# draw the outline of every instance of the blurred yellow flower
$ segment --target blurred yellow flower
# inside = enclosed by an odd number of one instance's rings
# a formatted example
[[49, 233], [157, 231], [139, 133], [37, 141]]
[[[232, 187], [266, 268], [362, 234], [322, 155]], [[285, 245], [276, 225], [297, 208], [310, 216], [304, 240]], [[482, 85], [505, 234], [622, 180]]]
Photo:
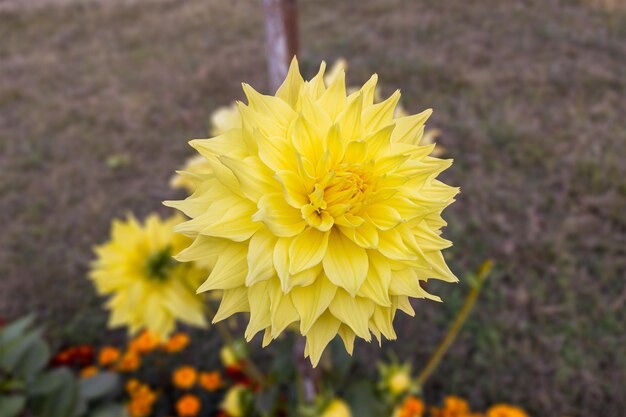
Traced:
[[199, 383], [201, 387], [210, 392], [212, 392], [218, 389], [222, 386], [222, 381], [220, 373], [216, 371], [211, 372], [201, 372], [199, 376]]
[[321, 417], [352, 417], [352, 415], [349, 406], [342, 400], [337, 398], [332, 400], [329, 404], [324, 410]]
[[229, 367], [237, 365], [239, 362], [235, 352], [231, 346], [225, 345], [227, 346], [222, 347], [219, 353], [221, 361], [224, 367]]
[[150, 331], [144, 330], [135, 338], [131, 341], [129, 345], [129, 349], [138, 353], [144, 354], [150, 352], [154, 350], [158, 347], [160, 343], [160, 339], [158, 335]]
[[117, 348], [110, 346], [105, 346], [99, 351], [98, 361], [101, 366], [105, 366], [112, 365], [116, 363], [120, 356], [120, 352]]
[[188, 335], [184, 333], [180, 332], [171, 336], [163, 346], [163, 349], [168, 352], [173, 353], [178, 352], [184, 349], [190, 343], [190, 339]]
[[130, 350], [123, 354], [117, 365], [117, 369], [122, 372], [131, 372], [137, 370], [141, 364], [141, 359], [139, 355], [134, 351]]
[[380, 389], [387, 391], [395, 397], [396, 397], [407, 392], [415, 387], [414, 382], [411, 377], [411, 366], [409, 363], [401, 364], [395, 362], [390, 364], [380, 363], [379, 368], [381, 375]]
[[194, 395], [190, 394], [186, 394], [177, 401], [176, 406], [176, 411], [180, 417], [193, 417], [199, 414], [201, 407], [201, 403], [198, 397]]
[[179, 388], [186, 389], [191, 388], [195, 383], [197, 379], [197, 372], [194, 367], [188, 366], [184, 366], [175, 370], [172, 376], [172, 381], [175, 386]]
[[243, 417], [242, 401], [243, 403], [243, 395], [246, 389], [243, 385], [233, 385], [226, 393], [220, 405], [220, 409], [225, 412], [231, 417]]
[[496, 404], [488, 409], [486, 417], [528, 417], [528, 414], [521, 409], [521, 408], [506, 404]]
[[274, 96], [261, 95], [248, 85], [243, 86], [249, 105], [238, 103], [242, 125], [214, 138], [192, 141], [191, 145], [209, 162], [213, 172], [199, 183], [193, 195], [182, 201], [165, 202], [193, 219], [175, 227], [177, 231], [194, 238], [194, 243], [175, 257], [181, 262], [200, 261], [212, 268], [211, 274], [197, 291], [223, 290], [222, 303], [213, 321], [219, 321], [239, 312], [251, 312], [245, 335], [248, 341], [261, 330], [265, 330], [264, 345], [268, 344], [292, 323], [297, 322], [306, 340], [305, 354], [315, 366], [327, 344], [339, 333], [351, 354], [356, 335], [370, 342], [372, 337], [396, 339], [393, 322], [397, 309], [414, 316], [409, 298], [440, 298], [428, 294], [419, 283], [433, 277], [454, 283], [457, 279], [447, 267], [441, 252], [452, 244], [440, 236], [440, 229], [447, 224], [441, 217], [442, 210], [453, 201], [459, 190], [436, 180], [437, 175], [451, 165], [452, 161], [429, 157], [434, 145], [422, 146], [420, 142], [430, 110], [402, 118], [394, 118], [394, 109], [400, 97], [399, 91], [380, 103], [374, 103], [375, 75], [358, 91], [347, 97], [343, 71], [326, 87], [323, 81], [325, 63], [313, 80], [304, 83], [294, 59], [286, 80]]
[[81, 369], [80, 374], [81, 377], [86, 378], [96, 375], [99, 371], [98, 367], [94, 366], [88, 366], [86, 367]]
[[181, 216], [174, 216], [162, 221], [157, 215], [150, 215], [142, 225], [131, 215], [126, 221], [114, 220], [112, 227], [111, 240], [96, 248], [97, 259], [93, 262], [90, 276], [100, 294], [112, 296], [107, 305], [111, 312], [109, 323], [112, 327], [127, 326], [132, 334], [145, 327], [164, 340], [173, 329], [177, 320], [193, 325], [202, 326], [206, 325], [202, 298], [196, 295], [194, 290], [206, 275], [206, 271], [197, 267], [191, 263], [180, 264], [170, 256], [190, 244], [190, 239], [173, 231], [174, 226], [182, 221]]

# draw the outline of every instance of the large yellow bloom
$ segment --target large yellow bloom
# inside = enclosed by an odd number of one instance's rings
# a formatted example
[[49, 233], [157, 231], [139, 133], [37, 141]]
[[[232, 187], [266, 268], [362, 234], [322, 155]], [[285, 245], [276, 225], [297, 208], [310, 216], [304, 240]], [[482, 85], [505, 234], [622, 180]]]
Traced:
[[323, 83], [325, 63], [315, 77], [307, 82], [302, 79], [295, 58], [286, 80], [274, 96], [262, 95], [244, 83], [248, 106], [238, 102], [241, 125], [211, 139], [194, 140], [189, 143], [209, 162], [212, 172], [202, 175], [195, 192], [184, 201], [165, 202], [192, 218], [175, 229], [195, 239], [193, 244], [176, 256], [179, 261], [202, 261], [213, 265], [211, 274], [197, 291], [224, 290], [221, 304], [214, 321], [222, 320], [237, 312], [250, 312], [250, 320], [244, 336], [249, 340], [260, 330], [265, 330], [264, 345], [275, 338], [291, 323], [298, 323], [307, 341], [305, 353], [316, 366], [324, 348], [337, 333], [341, 336], [348, 352], [352, 352], [355, 335], [370, 341], [372, 333], [378, 338], [396, 339], [392, 323], [397, 309], [414, 315], [409, 297], [438, 299], [422, 289], [419, 282], [432, 278], [455, 281], [440, 252], [452, 243], [440, 237], [440, 229], [447, 224], [441, 217], [442, 210], [451, 203], [458, 190], [436, 180], [437, 175], [451, 165], [451, 161], [430, 157], [434, 145], [421, 146], [420, 142], [430, 110], [411, 116], [394, 119], [394, 109], [400, 97], [399, 91], [380, 103], [374, 103], [375, 75], [358, 91], [347, 96], [343, 71], [327, 86]]
[[127, 326], [132, 334], [145, 328], [164, 339], [175, 327], [176, 320], [202, 327], [206, 324], [204, 315], [202, 298], [197, 296], [194, 290], [206, 277], [207, 271], [191, 263], [178, 263], [171, 256], [189, 245], [190, 239], [174, 232], [174, 226], [182, 221], [182, 216], [177, 215], [163, 221], [156, 215], [150, 215], [143, 225], [130, 215], [126, 221], [116, 220], [112, 223], [111, 240], [96, 248], [97, 259], [93, 262], [90, 276], [100, 294], [112, 296], [107, 305], [111, 312], [109, 323], [111, 327]]

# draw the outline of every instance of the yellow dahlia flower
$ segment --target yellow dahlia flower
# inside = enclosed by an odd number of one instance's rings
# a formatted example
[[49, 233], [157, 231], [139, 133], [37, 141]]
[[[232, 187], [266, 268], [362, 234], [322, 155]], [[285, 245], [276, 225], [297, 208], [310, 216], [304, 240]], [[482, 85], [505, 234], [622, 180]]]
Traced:
[[238, 103], [242, 124], [214, 138], [194, 140], [190, 142], [213, 169], [199, 183], [194, 193], [185, 200], [164, 203], [182, 211], [192, 219], [175, 228], [195, 241], [175, 258], [180, 261], [202, 261], [212, 266], [211, 274], [197, 291], [223, 290], [222, 302], [213, 321], [219, 321], [239, 312], [250, 312], [250, 320], [244, 336], [249, 340], [259, 331], [265, 330], [264, 346], [295, 322], [306, 339], [305, 355], [316, 365], [325, 346], [339, 333], [350, 353], [356, 336], [371, 341], [371, 335], [395, 339], [393, 320], [398, 309], [414, 315], [409, 297], [439, 299], [423, 290], [419, 283], [430, 278], [457, 281], [445, 263], [441, 251], [452, 243], [440, 237], [440, 229], [447, 224], [441, 217], [442, 210], [453, 201], [458, 190], [436, 180], [437, 175], [451, 165], [451, 161], [430, 157], [434, 145], [422, 146], [420, 142], [430, 110], [412, 116], [393, 118], [400, 92], [379, 103], [374, 103], [375, 75], [358, 91], [347, 96], [343, 71], [327, 87], [324, 82], [324, 62], [315, 78], [304, 82], [294, 58], [287, 77], [275, 96], [262, 95], [244, 83], [248, 104]]
[[195, 294], [195, 289], [207, 275], [206, 271], [191, 263], [178, 263], [171, 256], [191, 244], [191, 239], [174, 232], [174, 226], [182, 221], [182, 216], [177, 215], [163, 221], [156, 215], [150, 215], [143, 225], [130, 215], [126, 221], [116, 220], [112, 223], [111, 240], [96, 248], [97, 259], [93, 262], [90, 277], [100, 294], [112, 296], [106, 305], [111, 311], [109, 322], [110, 327], [127, 326], [130, 332], [134, 333], [144, 328], [164, 339], [174, 330], [176, 319], [191, 325], [202, 326], [206, 324], [202, 299]]

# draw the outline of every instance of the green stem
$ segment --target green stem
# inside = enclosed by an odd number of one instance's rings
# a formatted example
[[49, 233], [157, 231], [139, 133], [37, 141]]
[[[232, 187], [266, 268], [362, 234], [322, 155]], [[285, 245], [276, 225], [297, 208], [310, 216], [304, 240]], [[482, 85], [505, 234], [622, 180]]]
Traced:
[[431, 376], [452, 344], [469, 316], [478, 296], [489, 273], [493, 265], [490, 259], [481, 265], [476, 275], [476, 280], [475, 284], [469, 293], [463, 305], [452, 324], [448, 330], [446, 335], [428, 361], [424, 368], [417, 377], [416, 382], [419, 387], [422, 387], [427, 379]]

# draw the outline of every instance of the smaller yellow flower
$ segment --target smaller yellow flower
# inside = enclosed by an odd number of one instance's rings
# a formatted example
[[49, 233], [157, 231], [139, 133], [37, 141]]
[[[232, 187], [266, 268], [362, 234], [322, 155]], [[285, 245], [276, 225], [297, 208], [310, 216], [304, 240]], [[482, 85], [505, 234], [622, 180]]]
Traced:
[[383, 390], [389, 392], [394, 398], [415, 388], [415, 384], [411, 377], [411, 366], [409, 363], [401, 364], [394, 362], [390, 364], [378, 364], [382, 379], [380, 385]]
[[129, 350], [122, 356], [117, 366], [119, 371], [124, 372], [131, 372], [137, 370], [141, 364], [141, 359], [139, 355], [135, 351]]
[[392, 394], [397, 395], [401, 394], [405, 392], [409, 389], [411, 382], [410, 375], [404, 372], [399, 372], [391, 376], [389, 380], [389, 388]]
[[352, 415], [349, 406], [342, 400], [337, 398], [333, 399], [325, 409], [321, 417], [352, 417]]
[[191, 394], [186, 394], [177, 401], [176, 405], [176, 409], [179, 416], [184, 417], [193, 417], [199, 414], [201, 407], [201, 403], [199, 399], [195, 396]]
[[199, 383], [206, 391], [212, 392], [220, 388], [222, 384], [221, 376], [219, 372], [215, 371], [211, 372], [201, 372], [199, 376]]
[[190, 339], [188, 335], [184, 333], [180, 332], [170, 337], [167, 341], [163, 346], [164, 350], [170, 353], [178, 352], [182, 350], [190, 343]]
[[228, 390], [219, 408], [224, 411], [231, 417], [243, 417], [242, 401], [243, 403], [243, 395], [246, 389], [243, 385], [236, 385]]
[[487, 412], [487, 417], [529, 417], [527, 413], [520, 408], [506, 404], [497, 404], [489, 408]]
[[83, 368], [80, 372], [80, 376], [83, 378], [88, 378], [97, 374], [99, 371], [98, 367], [94, 366], [90, 366]]
[[160, 338], [156, 334], [146, 330], [144, 330], [135, 339], [130, 342], [129, 349], [136, 352], [143, 354], [152, 351], [158, 347], [160, 343]]
[[105, 366], [112, 365], [117, 362], [120, 356], [120, 352], [117, 348], [110, 346], [106, 346], [101, 349], [99, 354], [98, 361], [101, 366]]
[[197, 379], [197, 371], [193, 367], [189, 366], [183, 366], [174, 371], [172, 379], [174, 385], [179, 388], [184, 389], [188, 389], [192, 387], [195, 383]]
[[224, 346], [220, 351], [219, 355], [222, 363], [224, 367], [229, 367], [237, 365], [239, 361], [235, 352], [230, 346]]

